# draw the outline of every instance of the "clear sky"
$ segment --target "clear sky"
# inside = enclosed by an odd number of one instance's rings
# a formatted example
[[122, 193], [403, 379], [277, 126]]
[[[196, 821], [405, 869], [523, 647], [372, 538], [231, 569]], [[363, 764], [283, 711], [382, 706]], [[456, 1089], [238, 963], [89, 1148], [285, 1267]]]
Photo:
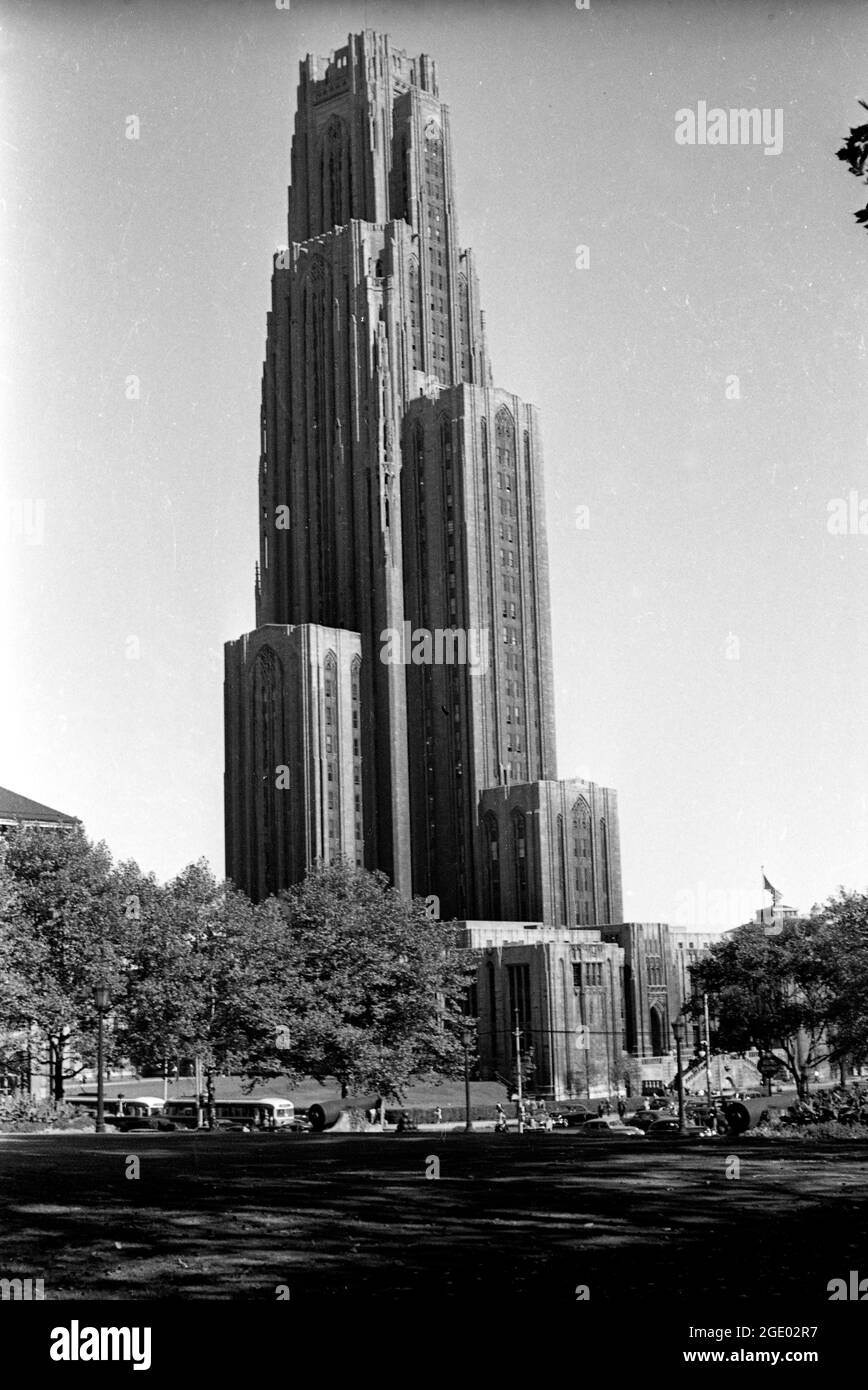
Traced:
[[[89, 834], [164, 878], [202, 854], [223, 872], [222, 642], [254, 627], [259, 391], [272, 250], [286, 239], [286, 189], [298, 62], [308, 50], [326, 54], [366, 25], [438, 60], [441, 94], [451, 105], [462, 242], [476, 249], [495, 380], [541, 407], [545, 449], [560, 776], [586, 775], [619, 789], [626, 918], [728, 926], [762, 903], [760, 868], [802, 910], [842, 885], [868, 887], [868, 740], [863, 739], [868, 671], [868, 535], [829, 533], [829, 502], [868, 499], [868, 237], [852, 219], [868, 194], [834, 154], [868, 97], [868, 10], [863, 3], [614, 0], [427, 4], [186, 0], [4, 1], [3, 246], [2, 701], [0, 783], [83, 818]], [[676, 144], [676, 112], [699, 104], [783, 111], [783, 148]], [[589, 267], [576, 269], [576, 246], [589, 247]], [[125, 138], [130, 115], [140, 120], [139, 140]]]

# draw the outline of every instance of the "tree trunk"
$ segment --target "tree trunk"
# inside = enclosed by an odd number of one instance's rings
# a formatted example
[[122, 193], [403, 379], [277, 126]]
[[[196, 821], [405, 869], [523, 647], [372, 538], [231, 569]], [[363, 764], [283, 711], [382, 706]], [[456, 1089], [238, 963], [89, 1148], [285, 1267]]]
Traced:
[[63, 1064], [65, 1034], [61, 1030], [53, 1044], [52, 1053], [52, 1065], [51, 1092], [54, 1100], [59, 1103], [63, 1101], [64, 1087]]
[[206, 1121], [208, 1128], [213, 1130], [215, 1121], [214, 1103], [215, 1099], [215, 1082], [213, 1069], [209, 1067], [206, 1071], [206, 1094], [207, 1098], [206, 1111]]

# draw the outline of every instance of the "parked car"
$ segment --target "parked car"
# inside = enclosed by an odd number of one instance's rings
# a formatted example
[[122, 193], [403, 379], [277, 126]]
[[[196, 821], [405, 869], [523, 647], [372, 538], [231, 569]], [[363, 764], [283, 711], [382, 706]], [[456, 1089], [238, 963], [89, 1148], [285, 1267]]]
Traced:
[[684, 1137], [694, 1139], [708, 1136], [708, 1129], [701, 1125], [686, 1121], [684, 1131], [681, 1130], [678, 1119], [673, 1117], [656, 1119], [648, 1128], [646, 1134], [649, 1139], [667, 1139]]
[[556, 1128], [582, 1126], [594, 1117], [593, 1113], [582, 1107], [567, 1111], [555, 1111], [551, 1112], [553, 1122]]
[[643, 1132], [647, 1132], [652, 1125], [661, 1121], [662, 1117], [659, 1111], [650, 1109], [636, 1112], [635, 1114], [627, 1116], [625, 1121], [628, 1125], [641, 1128]]
[[616, 1119], [606, 1118], [596, 1118], [587, 1121], [578, 1127], [577, 1132], [578, 1136], [584, 1138], [645, 1138], [645, 1132], [639, 1127], [625, 1124]]

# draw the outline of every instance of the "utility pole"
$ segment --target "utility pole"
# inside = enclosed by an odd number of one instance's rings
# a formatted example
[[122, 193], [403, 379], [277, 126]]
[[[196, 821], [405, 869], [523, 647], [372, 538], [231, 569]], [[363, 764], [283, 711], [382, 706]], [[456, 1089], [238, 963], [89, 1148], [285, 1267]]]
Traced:
[[684, 1091], [682, 1069], [682, 1046], [685, 1039], [686, 1028], [683, 1018], [678, 1017], [672, 1025], [672, 1031], [675, 1039], [676, 1051], [677, 1082], [679, 1131], [682, 1135], [686, 1132], [684, 1101]]
[[522, 1079], [521, 1038], [518, 1009], [515, 1009], [515, 1032], [516, 1054], [517, 1082], [518, 1133], [524, 1133], [523, 1106]]
[[706, 1067], [707, 1099], [710, 1106], [712, 1101], [711, 1078], [711, 1059], [709, 1015], [707, 994], [703, 992], [703, 1000], [705, 1031], [706, 1053]]

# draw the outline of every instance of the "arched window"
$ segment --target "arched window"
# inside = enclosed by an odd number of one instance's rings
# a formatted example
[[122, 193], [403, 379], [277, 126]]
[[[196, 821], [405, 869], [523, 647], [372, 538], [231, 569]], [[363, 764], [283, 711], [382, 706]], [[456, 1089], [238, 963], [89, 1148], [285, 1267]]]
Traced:
[[[524, 667], [524, 647], [525, 643], [520, 566], [520, 540], [523, 530], [518, 524], [518, 469], [514, 418], [509, 410], [503, 405], [497, 412], [494, 424], [494, 470], [489, 491], [492, 509], [500, 519], [502, 541], [499, 551], [498, 609], [504, 614], [502, 660], [504, 672], [521, 672]], [[504, 720], [500, 763], [509, 766], [510, 781], [521, 782], [528, 780], [527, 741], [514, 742]]]
[[567, 924], [567, 906], [568, 902], [565, 835], [563, 815], [558, 814], [556, 823], [558, 863], [559, 911], [558, 920], [559, 924]]
[[329, 650], [324, 660], [324, 680], [323, 693], [324, 699], [326, 780], [324, 813], [326, 821], [326, 838], [329, 862], [338, 854], [340, 841], [340, 795], [337, 753], [338, 737], [337, 664], [335, 654]]
[[664, 1032], [662, 1015], [657, 1005], [652, 1005], [649, 1014], [651, 1052], [653, 1056], [662, 1056], [664, 1052]]
[[277, 800], [286, 794], [281, 776], [281, 791], [277, 786], [279, 771], [284, 764], [283, 737], [283, 686], [281, 665], [273, 649], [268, 645], [261, 647], [253, 665], [252, 676], [253, 747], [254, 753], [254, 814], [253, 821], [254, 855], [263, 876], [258, 888], [265, 893], [277, 890], [274, 848], [278, 838], [277, 821], [281, 803]]
[[361, 659], [356, 655], [351, 664], [352, 743], [353, 757], [353, 774], [355, 861], [357, 866], [361, 868], [363, 861], [363, 844], [364, 840], [363, 823], [361, 769], [361, 700], [360, 687]]
[[470, 323], [468, 288], [466, 275], [460, 272], [457, 282], [457, 295], [459, 315], [460, 348], [461, 358], [461, 376], [464, 381], [472, 380], [471, 363]]
[[510, 412], [505, 406], [501, 406], [497, 413], [495, 420], [495, 427], [496, 447], [498, 451], [498, 466], [510, 466], [515, 473], [515, 431], [513, 418]]
[[518, 917], [528, 916], [528, 865], [526, 825], [525, 816], [519, 811], [515, 811], [512, 816], [512, 838], [514, 881]]
[[586, 799], [581, 795], [572, 808], [572, 868], [575, 908], [575, 920], [578, 925], [590, 925], [594, 916], [592, 838], [592, 826], [590, 809]]
[[410, 257], [408, 264], [411, 353], [412, 368], [423, 371], [423, 355], [422, 348], [424, 327], [421, 278], [418, 258]]
[[344, 225], [351, 219], [348, 134], [346, 125], [340, 117], [333, 115], [328, 123], [321, 147], [321, 184], [323, 204], [323, 231], [329, 231], [335, 227]]
[[446, 385], [451, 382], [451, 356], [448, 284], [448, 258], [444, 252], [446, 233], [445, 169], [442, 131], [436, 121], [430, 120], [425, 129], [423, 184], [420, 188], [428, 256], [428, 278], [426, 294], [430, 307], [427, 371]]
[[484, 827], [487, 853], [486, 857], [487, 867], [489, 909], [493, 920], [498, 920], [501, 912], [501, 882], [498, 823], [493, 813], [489, 812], [484, 819]]
[[330, 375], [328, 367], [330, 330], [328, 266], [322, 256], [312, 256], [304, 280], [302, 305], [305, 359], [309, 365], [303, 404], [304, 419], [301, 424], [305, 437], [308, 498], [311, 510], [322, 519], [315, 551], [316, 576], [314, 583], [322, 608], [327, 610], [333, 599], [335, 573], [333, 519], [335, 510], [329, 458], [328, 397]]
[[443, 542], [447, 573], [447, 591], [449, 603], [449, 627], [455, 627], [458, 623], [458, 603], [457, 558], [459, 550], [456, 533], [456, 511], [457, 481], [455, 475], [451, 425], [448, 417], [444, 414], [440, 418], [441, 483], [443, 500], [443, 523], [445, 532]]

